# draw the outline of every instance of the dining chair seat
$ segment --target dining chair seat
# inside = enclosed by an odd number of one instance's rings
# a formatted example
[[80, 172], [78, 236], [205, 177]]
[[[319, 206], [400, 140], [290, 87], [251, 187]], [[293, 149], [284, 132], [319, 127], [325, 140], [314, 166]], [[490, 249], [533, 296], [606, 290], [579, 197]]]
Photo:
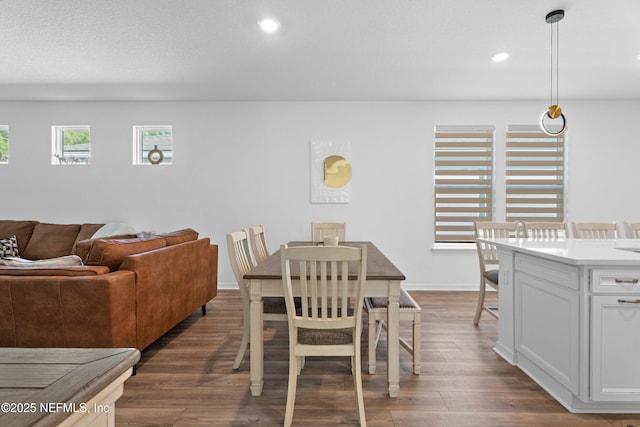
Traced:
[[353, 340], [353, 331], [350, 329], [335, 329], [328, 333], [326, 329], [307, 329], [301, 328], [298, 332], [298, 344], [317, 345], [342, 345], [351, 343]]
[[263, 312], [273, 314], [282, 314], [286, 316], [286, 307], [285, 300], [281, 297], [265, 297], [262, 299], [263, 303]]
[[484, 272], [484, 278], [496, 284], [499, 284], [499, 270], [488, 270]]
[[[413, 373], [417, 375], [421, 372], [421, 348], [420, 344], [421, 336], [421, 308], [405, 289], [401, 289], [399, 300], [399, 320], [413, 321], [413, 335], [411, 344], [400, 336], [400, 345], [412, 355], [413, 359]], [[365, 300], [365, 308], [368, 313], [369, 319], [368, 323], [369, 373], [374, 375], [376, 368], [376, 351], [382, 329], [386, 329], [386, 325], [385, 321], [387, 317], [388, 301], [386, 297], [367, 297]]]

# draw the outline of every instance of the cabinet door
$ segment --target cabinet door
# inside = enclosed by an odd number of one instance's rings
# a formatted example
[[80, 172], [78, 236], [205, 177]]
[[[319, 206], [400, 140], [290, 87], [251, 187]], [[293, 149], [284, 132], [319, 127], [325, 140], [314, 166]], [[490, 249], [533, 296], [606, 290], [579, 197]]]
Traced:
[[[578, 292], [532, 275], [518, 272], [515, 285], [516, 297], [515, 334], [518, 365], [526, 371], [531, 372], [531, 365], [541, 370], [574, 394], [578, 393], [579, 383], [579, 296]], [[534, 375], [535, 381], [542, 381], [539, 375]]]
[[616, 296], [592, 296], [591, 355], [590, 367], [591, 371], [591, 400], [598, 401], [640, 402], [640, 297], [636, 295], [618, 295]]

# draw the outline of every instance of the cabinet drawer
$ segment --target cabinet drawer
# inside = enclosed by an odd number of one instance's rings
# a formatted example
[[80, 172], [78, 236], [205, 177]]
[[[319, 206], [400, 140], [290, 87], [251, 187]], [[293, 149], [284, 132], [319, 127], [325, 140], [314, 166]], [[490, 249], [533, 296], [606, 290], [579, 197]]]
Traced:
[[560, 286], [566, 287], [575, 290], [579, 290], [579, 272], [577, 267], [547, 260], [523, 254], [516, 254], [515, 263], [515, 270], [526, 273], [538, 278], [546, 280]]
[[625, 293], [640, 294], [640, 270], [636, 269], [592, 269], [590, 275], [592, 291], [603, 293]]

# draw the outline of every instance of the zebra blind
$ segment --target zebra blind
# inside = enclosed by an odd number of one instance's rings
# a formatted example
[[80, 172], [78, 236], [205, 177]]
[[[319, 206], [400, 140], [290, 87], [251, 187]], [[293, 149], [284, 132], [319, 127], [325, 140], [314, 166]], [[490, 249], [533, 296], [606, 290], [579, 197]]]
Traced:
[[560, 221], [564, 220], [565, 194], [565, 134], [557, 136], [550, 136], [535, 127], [516, 126], [509, 126], [506, 137], [506, 221]]
[[477, 127], [472, 128], [459, 126], [449, 127], [437, 126], [435, 132], [435, 183], [434, 187], [435, 243], [457, 243], [474, 242], [474, 220], [491, 220], [493, 212], [493, 148], [494, 130], [493, 126]]

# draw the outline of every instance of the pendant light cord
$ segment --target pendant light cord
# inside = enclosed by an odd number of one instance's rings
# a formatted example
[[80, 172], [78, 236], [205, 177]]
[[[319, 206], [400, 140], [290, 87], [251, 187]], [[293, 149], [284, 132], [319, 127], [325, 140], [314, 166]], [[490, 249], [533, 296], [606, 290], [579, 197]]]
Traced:
[[550, 27], [550, 101], [549, 105], [553, 105], [553, 24], [551, 24]]
[[559, 105], [559, 26], [557, 22], [550, 25], [551, 29], [550, 46], [550, 61], [551, 65], [550, 74], [550, 105], [553, 104], [553, 87], [554, 77], [553, 73], [554, 69], [554, 48], [553, 43], [554, 37], [553, 30], [554, 24], [556, 27], [556, 47], [555, 51], [556, 55], [555, 62], [555, 67], [556, 74], [555, 78], [556, 94], [556, 100], [555, 105]]
[[556, 76], [556, 105], [559, 105], [559, 22], [556, 22]]

